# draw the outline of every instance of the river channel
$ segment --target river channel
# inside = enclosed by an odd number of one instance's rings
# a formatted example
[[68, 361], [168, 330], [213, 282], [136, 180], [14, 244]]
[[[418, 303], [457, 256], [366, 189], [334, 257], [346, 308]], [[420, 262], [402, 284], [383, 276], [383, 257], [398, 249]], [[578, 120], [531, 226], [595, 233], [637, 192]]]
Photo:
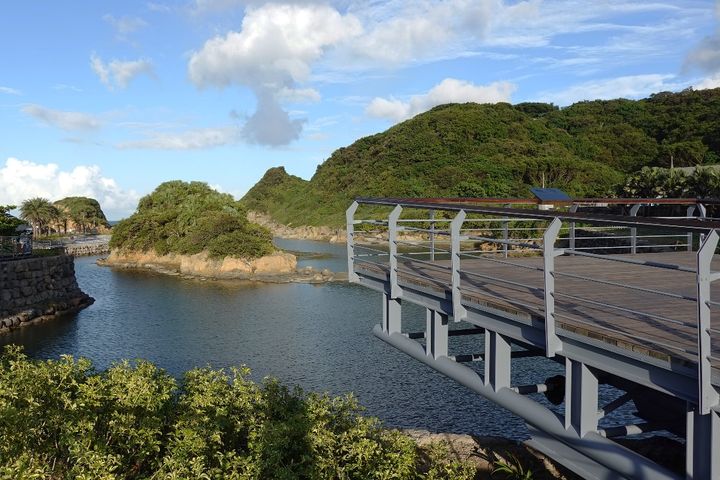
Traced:
[[[419, 428], [435, 431], [500, 436], [520, 439], [528, 437], [526, 427], [518, 418], [375, 338], [370, 331], [381, 318], [381, 297], [377, 292], [343, 282], [320, 285], [205, 281], [185, 279], [147, 272], [119, 270], [96, 266], [96, 257], [80, 257], [75, 260], [77, 278], [82, 289], [96, 299], [95, 304], [70, 318], [20, 329], [0, 337], [0, 344], [15, 343], [24, 345], [26, 352], [36, 358], [55, 358], [64, 353], [90, 358], [98, 370], [122, 359], [144, 358], [153, 362], [178, 378], [187, 370], [199, 366], [226, 367], [244, 364], [251, 367], [254, 379], [273, 376], [288, 384], [296, 384], [307, 390], [326, 391], [336, 395], [352, 392], [366, 408], [366, 413], [378, 417], [389, 427]], [[301, 259], [299, 265], [340, 271], [346, 269], [345, 246], [317, 242], [276, 240], [282, 248], [316, 254]], [[526, 358], [514, 361], [513, 380], [522, 383], [563, 372], [559, 364], [543, 359]], [[425, 311], [408, 304], [403, 311], [403, 324], [414, 330], [424, 330]], [[482, 350], [478, 339], [463, 337], [457, 353], [478, 353]], [[612, 397], [614, 392], [608, 391], [601, 394]]]

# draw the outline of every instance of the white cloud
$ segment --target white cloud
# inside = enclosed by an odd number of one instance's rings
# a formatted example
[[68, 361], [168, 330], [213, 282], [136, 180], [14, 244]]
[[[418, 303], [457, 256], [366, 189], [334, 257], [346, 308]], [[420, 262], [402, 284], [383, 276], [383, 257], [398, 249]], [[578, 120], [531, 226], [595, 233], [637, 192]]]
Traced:
[[[720, 25], [713, 34], [706, 37], [688, 54], [685, 63], [686, 68], [690, 67], [697, 68], [706, 72], [720, 74]], [[720, 0], [716, 0], [715, 14], [720, 22]]]
[[4, 94], [13, 95], [21, 95], [21, 93], [19, 90], [9, 87], [4, 86], [0, 86], [0, 93]]
[[69, 196], [85, 196], [97, 199], [109, 219], [116, 219], [126, 216], [135, 209], [139, 196], [135, 191], [121, 189], [114, 179], [103, 176], [99, 167], [95, 165], [79, 165], [68, 171], [64, 171], [55, 163], [42, 164], [10, 157], [0, 169], [0, 204], [13, 204], [18, 205], [24, 200], [38, 196], [47, 198], [53, 201]]
[[375, 117], [389, 119], [393, 121], [400, 121], [426, 111], [438, 105], [449, 103], [463, 103], [467, 102], [486, 103], [509, 102], [512, 94], [516, 88], [514, 84], [507, 82], [495, 82], [488, 85], [476, 85], [470, 82], [451, 78], [447, 78], [424, 94], [412, 96], [407, 102], [396, 99], [374, 98], [366, 108], [366, 114]]
[[87, 113], [55, 110], [34, 104], [30, 104], [22, 107], [22, 112], [46, 124], [68, 131], [84, 131], [97, 129], [102, 126], [102, 122], [99, 117]]
[[548, 92], [540, 94], [541, 100], [564, 106], [578, 101], [600, 99], [637, 98], [645, 97], [652, 93], [663, 91], [672, 91], [684, 88], [688, 85], [671, 80], [676, 79], [675, 75], [665, 74], [646, 74], [644, 75], [626, 76], [609, 79], [595, 80], [575, 85], [558, 92]]
[[154, 71], [152, 63], [146, 59], [142, 59], [127, 61], [122, 61], [115, 59], [106, 64], [97, 55], [93, 53], [90, 58], [90, 64], [91, 68], [98, 76], [101, 82], [111, 90], [117, 87], [124, 90], [132, 80], [139, 75], [144, 74], [150, 76], [154, 76]]
[[[193, 53], [188, 66], [189, 77], [196, 86], [221, 88], [236, 85], [243, 85], [253, 90], [258, 100], [257, 112], [253, 114], [245, 128], [246, 138], [251, 142], [265, 144], [269, 139], [275, 145], [287, 143], [297, 138], [302, 127], [298, 121], [290, 120], [288, 115], [278, 104], [279, 99], [290, 92], [317, 99], [319, 95], [315, 90], [298, 88], [298, 84], [308, 80], [312, 65], [322, 57], [326, 50], [361, 32], [362, 28], [357, 19], [350, 15], [342, 15], [330, 6], [309, 4], [301, 5], [268, 4], [255, 8], [248, 8], [240, 31], [209, 39], [200, 50]], [[264, 123], [279, 120], [279, 124]]]
[[148, 149], [171, 150], [186, 150], [210, 148], [237, 143], [241, 138], [242, 132], [238, 127], [232, 126], [225, 127], [208, 128], [189, 130], [183, 132], [170, 134], [166, 133], [153, 133], [147, 139], [124, 142], [117, 145], [117, 148], [124, 149]]
[[124, 16], [118, 17], [109, 14], [103, 15], [103, 20], [110, 24], [116, 31], [119, 38], [125, 39], [127, 35], [148, 26], [148, 24], [144, 19], [137, 17]]
[[695, 85], [694, 84], [694, 89], [699, 90], [707, 89], [720, 88], [720, 72], [704, 79]]

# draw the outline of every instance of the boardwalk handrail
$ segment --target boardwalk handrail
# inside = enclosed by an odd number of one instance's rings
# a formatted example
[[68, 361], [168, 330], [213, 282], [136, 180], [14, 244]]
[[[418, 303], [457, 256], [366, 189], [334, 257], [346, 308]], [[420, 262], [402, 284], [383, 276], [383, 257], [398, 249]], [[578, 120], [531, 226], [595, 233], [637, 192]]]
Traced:
[[[507, 207], [498, 205], [538, 205], [538, 201], [523, 199], [446, 199], [358, 198], [347, 211], [349, 279], [384, 293], [383, 322], [373, 331], [378, 337], [520, 415], [543, 434], [531, 429], [532, 441], [550, 455], [559, 455], [582, 471], [588, 464], [605, 475], [605, 468], [633, 478], [641, 472], [625, 469], [624, 462], [635, 465], [642, 459], [610, 442], [604, 446], [618, 455], [607, 459], [598, 451], [585, 448], [591, 436], [622, 436], [667, 428], [661, 424], [624, 425], [599, 428], [600, 411], [612, 410], [613, 401], [598, 410], [598, 384], [607, 383], [627, 391], [616, 405], [638, 399], [634, 384], [670, 395], [686, 406], [686, 466], [689, 478], [720, 479], [720, 460], [716, 455], [720, 444], [720, 329], [711, 314], [720, 304], [711, 298], [711, 284], [720, 279], [720, 272], [710, 268], [719, 242], [720, 221], [706, 217], [705, 204], [719, 204], [715, 201], [691, 199], [611, 199], [577, 199], [554, 211]], [[513, 407], [524, 393], [547, 391], [547, 384], [512, 386], [510, 371], [514, 342], [527, 350], [523, 353], [557, 358], [565, 364], [565, 413], [558, 418], [554, 412]], [[484, 334], [484, 352], [448, 356], [448, 337], [458, 330], [447, 330], [450, 316], [456, 321], [466, 320]], [[403, 332], [400, 310], [404, 300], [427, 308], [426, 332]], [[686, 206], [685, 218], [637, 216], [643, 204]], [[630, 206], [630, 215], [609, 215], [578, 210], [578, 206], [602, 204]], [[677, 478], [654, 463], [644, 478]], [[368, 204], [373, 221], [354, 218], [359, 206]], [[483, 363], [484, 376], [458, 363], [478, 360]], [[377, 221], [378, 205], [393, 209], [386, 222]], [[563, 418], [564, 429], [542, 422]], [[670, 259], [653, 257], [669, 249], [675, 252]], [[407, 210], [429, 212], [428, 218], [418, 218]], [[640, 249], [649, 249], [651, 255], [635, 256]], [[589, 233], [578, 235], [577, 225]], [[425, 345], [413, 341], [424, 337]], [[617, 229], [630, 229], [629, 236]]]

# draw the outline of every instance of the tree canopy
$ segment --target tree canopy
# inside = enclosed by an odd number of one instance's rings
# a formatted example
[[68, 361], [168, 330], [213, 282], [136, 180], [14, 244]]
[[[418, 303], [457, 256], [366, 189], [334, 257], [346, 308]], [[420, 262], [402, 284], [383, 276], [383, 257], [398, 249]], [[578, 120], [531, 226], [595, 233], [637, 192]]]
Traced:
[[243, 258], [256, 258], [271, 253], [274, 249], [270, 232], [266, 229], [247, 220], [246, 211], [231, 195], [217, 192], [202, 182], [169, 181], [159, 185], [152, 193], [140, 199], [136, 213], [117, 224], [113, 229], [110, 247], [130, 251], [153, 251], [161, 255], [172, 253], [185, 254], [195, 254], [206, 250], [213, 259], [228, 256]]
[[0, 205], [0, 236], [12, 236], [16, 234], [15, 231], [16, 228], [23, 223], [21, 220], [8, 213], [18, 207], [15, 205]]
[[91, 198], [78, 196], [67, 197], [57, 201], [53, 204], [62, 214], [61, 221], [64, 223], [68, 221], [72, 222], [76, 228], [84, 233], [89, 229], [101, 226], [108, 227], [109, 223], [97, 200]]
[[497, 104], [452, 104], [439, 106], [378, 134], [359, 139], [350, 146], [338, 149], [321, 165], [309, 181], [289, 175], [282, 167], [271, 168], [241, 201], [247, 208], [268, 213], [277, 221], [287, 224], [340, 226], [344, 224], [344, 211], [355, 196], [437, 197], [441, 196], [522, 197], [529, 195], [529, 188], [543, 184], [563, 189], [573, 196], [605, 196], [615, 193], [627, 175], [646, 167], [690, 166], [720, 163], [720, 89], [674, 93], [662, 92], [642, 100], [582, 101], [563, 109], [545, 103]]

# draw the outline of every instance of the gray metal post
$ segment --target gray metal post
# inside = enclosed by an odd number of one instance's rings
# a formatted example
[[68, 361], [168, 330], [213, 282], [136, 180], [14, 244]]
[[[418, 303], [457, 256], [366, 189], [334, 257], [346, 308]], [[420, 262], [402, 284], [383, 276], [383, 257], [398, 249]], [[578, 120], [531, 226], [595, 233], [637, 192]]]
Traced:
[[448, 353], [448, 316], [434, 310], [427, 308], [426, 311], [426, 354], [436, 359], [441, 356], [447, 357]]
[[556, 252], [554, 245], [559, 233], [562, 223], [560, 219], [556, 217], [547, 228], [543, 236], [544, 283], [545, 327], [546, 353], [546, 357], [554, 357], [561, 347], [560, 341], [556, 335], [555, 320], [555, 309], [554, 294], [555, 290], [554, 261], [555, 257], [562, 254], [562, 250]]
[[504, 387], [510, 387], [511, 373], [511, 345], [509, 341], [499, 333], [486, 330], [485, 335], [484, 371], [483, 384], [491, 386], [495, 392]]
[[[694, 233], [690, 232], [687, 235], [687, 251], [691, 252], [692, 250], [693, 238], [693, 234]], [[692, 205], [687, 207], [686, 216], [688, 218], [692, 218], [696, 209], [696, 206]]]
[[346, 222], [347, 238], [346, 236], [347, 254], [348, 282], [355, 283], [359, 282], [359, 277], [354, 269], [355, 248], [354, 229], [354, 216], [359, 205], [357, 202], [353, 202], [350, 207], [346, 211]]
[[463, 320], [467, 317], [467, 311], [462, 304], [462, 297], [460, 289], [460, 284], [461, 280], [460, 273], [460, 264], [461, 228], [466, 216], [465, 210], [460, 210], [452, 221], [450, 226], [451, 234], [451, 260], [452, 274], [451, 281], [453, 309], [453, 317], [455, 322]]
[[430, 235], [429, 233], [430, 239], [431, 248], [430, 257], [430, 261], [435, 261], [435, 220], [434, 222], [435, 216], [435, 210], [429, 210], [430, 226]]
[[720, 442], [720, 413], [713, 411], [706, 415], [701, 415], [692, 405], [688, 405], [686, 421], [686, 478], [696, 480], [716, 480], [720, 479]]
[[[503, 239], [507, 242], [509, 239], [509, 217], [503, 217]], [[503, 257], [506, 258], [508, 257], [508, 244], [506, 243], [502, 244], [503, 253]], [[508, 208], [511, 206], [507, 203], [504, 207]]]
[[389, 253], [389, 269], [391, 293], [392, 298], [398, 298], [402, 296], [402, 290], [398, 282], [397, 241], [397, 236], [398, 230], [397, 223], [402, 211], [402, 207], [398, 204], [393, 210], [389, 216], [388, 221]]
[[711, 272], [711, 262], [718, 244], [719, 237], [717, 231], [712, 230], [704, 239], [697, 253], [697, 317], [698, 373], [698, 386], [699, 390], [698, 403], [701, 416], [708, 414], [712, 408], [720, 405], [718, 393], [711, 383], [712, 366], [710, 357], [712, 353], [711, 332], [711, 312], [709, 303], [711, 299], [711, 282], [719, 278], [717, 273]]
[[[569, 250], [575, 250], [576, 246], [576, 222], [572, 221], [570, 224], [569, 235]], [[577, 212], [579, 206], [576, 204], [570, 205], [569, 212], [572, 213]]]
[[598, 421], [598, 379], [588, 366], [575, 360], [566, 359], [565, 415], [565, 428], [574, 430], [580, 438], [588, 433], [597, 431]]
[[401, 299], [393, 298], [385, 292], [382, 296], [383, 298], [383, 315], [382, 330], [387, 333], [401, 332]]
[[[631, 254], [637, 254], [637, 228], [632, 226], [630, 230], [631, 240]], [[636, 204], [631, 207], [629, 214], [631, 216], [637, 216], [637, 214], [642, 205], [640, 204]]]

